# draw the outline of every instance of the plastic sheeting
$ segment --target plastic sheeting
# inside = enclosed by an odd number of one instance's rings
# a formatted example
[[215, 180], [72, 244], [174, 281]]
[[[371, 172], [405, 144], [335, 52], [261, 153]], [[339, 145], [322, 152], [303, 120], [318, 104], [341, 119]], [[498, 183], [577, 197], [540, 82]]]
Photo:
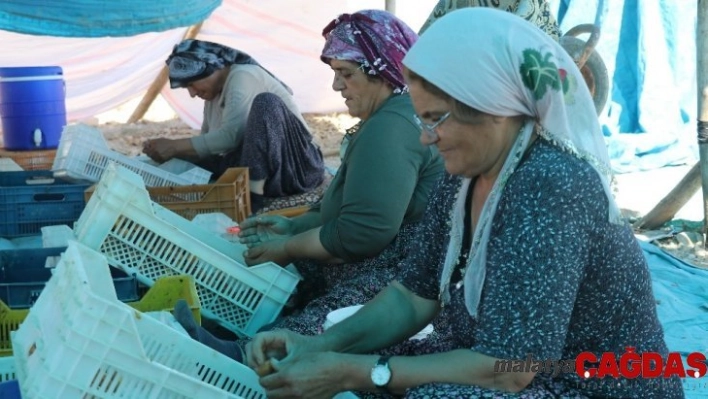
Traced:
[[[607, 67], [611, 83], [611, 97], [601, 118], [614, 170], [620, 173], [697, 162], [696, 125], [697, 104], [696, 85], [696, 58], [695, 35], [697, 0], [659, 0], [653, 1], [631, 0], [604, 0], [604, 9], [600, 16], [601, 37], [596, 48]], [[594, 22], [599, 0], [550, 0], [552, 10], [556, 10], [563, 32], [577, 25]]]
[[[296, 100], [302, 112], [317, 112], [322, 113], [345, 110], [342, 97], [331, 89], [332, 71], [318, 59], [324, 42], [321, 34], [322, 28], [340, 13], [353, 11], [363, 8], [384, 8], [383, 0], [333, 0], [322, 2], [303, 0], [273, 0], [258, 2], [243, 0], [225, 0], [203, 24], [198, 38], [222, 43], [247, 52], [294, 89]], [[157, 33], [146, 33], [130, 37], [92, 38], [68, 38], [37, 36], [0, 31], [0, 66], [35, 66], [58, 65], [62, 67], [65, 75], [67, 116], [70, 121], [78, 121], [112, 109], [144, 93], [159, 73], [174, 44], [180, 41], [188, 28], [184, 27]], [[171, 90], [166, 86], [161, 92], [181, 118], [194, 128], [201, 126], [203, 101], [189, 98], [186, 90]], [[433, 7], [436, 0], [421, 0], [396, 12], [417, 31]]]
[[23, 0], [5, 0], [0, 2], [0, 29], [26, 34], [67, 37], [80, 37], [131, 36], [148, 32], [157, 32], [192, 25], [204, 20], [221, 4], [221, 0], [160, 0], [156, 1], [134, 0], [109, 1], [103, 0], [44, 0], [40, 2]]
[[[665, 340], [670, 351], [675, 352], [680, 352], [683, 357], [693, 352], [708, 354], [708, 270], [698, 268], [673, 257], [654, 245], [639, 241], [648, 263], [652, 281], [654, 294], [657, 304], [657, 313], [664, 330]], [[685, 392], [687, 398], [708, 398], [708, 376], [700, 379], [687, 378], [683, 381]]]
[[[66, 104], [68, 121], [78, 121], [109, 110], [143, 93], [158, 75], [174, 45], [180, 41], [188, 28], [184, 27], [157, 33], [146, 33], [130, 37], [110, 38], [66, 38], [29, 35], [0, 31], [0, 66], [34, 66], [57, 65], [63, 67], [66, 84]], [[318, 59], [323, 40], [320, 34], [323, 26], [346, 8], [344, 0], [321, 2], [274, 0], [256, 3], [240, 0], [226, 0], [203, 24], [198, 38], [218, 42], [238, 48], [249, 53], [294, 89], [296, 99], [303, 112], [325, 112], [342, 109], [343, 105], [341, 98], [331, 90], [330, 69]], [[183, 120], [195, 128], [201, 125], [203, 101], [189, 98], [187, 90], [170, 90], [166, 86], [162, 93]]]

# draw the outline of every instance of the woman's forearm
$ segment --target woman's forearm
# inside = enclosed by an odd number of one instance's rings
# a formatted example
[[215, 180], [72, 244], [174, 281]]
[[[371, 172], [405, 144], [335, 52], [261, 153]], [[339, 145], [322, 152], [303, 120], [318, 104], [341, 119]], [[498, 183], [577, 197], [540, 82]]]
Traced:
[[292, 235], [297, 235], [316, 228], [322, 225], [321, 214], [317, 211], [309, 211], [303, 214], [292, 218]]
[[[388, 388], [392, 392], [398, 394], [404, 394], [407, 389], [430, 383], [444, 383], [464, 385], [473, 385], [508, 392], [518, 392], [524, 389], [536, 375], [532, 372], [503, 372], [495, 371], [495, 365], [498, 359], [465, 349], [460, 349], [447, 352], [428, 355], [390, 358], [389, 365], [392, 375]], [[341, 375], [346, 375], [343, 385], [347, 390], [354, 391], [358, 390], [371, 391], [374, 387], [371, 381], [370, 373], [378, 357], [343, 355], [342, 362], [348, 370]]]
[[394, 281], [377, 295], [353, 316], [335, 325], [318, 337], [322, 343], [322, 350], [329, 351], [352, 353], [371, 353], [402, 341], [415, 334], [428, 324], [436, 316], [438, 309], [437, 302], [418, 297], [397, 282]]
[[193, 145], [190, 138], [184, 138], [180, 139], [173, 139], [175, 153], [175, 157], [177, 158], [189, 160], [195, 160], [199, 159], [199, 155]]
[[[370, 353], [403, 341], [421, 329], [436, 316], [439, 309], [438, 302], [419, 297], [399, 283], [395, 281], [353, 316], [335, 325], [319, 336], [322, 350], [352, 353]], [[528, 386], [536, 373], [498, 372], [494, 369], [498, 359], [465, 349], [431, 355], [408, 357], [395, 357], [390, 360], [392, 379], [388, 388], [393, 392], [401, 394], [408, 388], [434, 382], [467, 385], [474, 385], [511, 392], [517, 392]], [[341, 355], [348, 360], [343, 362], [350, 368], [344, 383], [347, 390], [371, 390], [372, 386], [370, 372], [374, 364], [371, 356], [361, 356]]]
[[320, 241], [320, 226], [296, 235], [288, 239], [285, 245], [285, 250], [289, 259], [295, 260], [302, 259], [311, 259], [326, 263], [342, 263], [342, 260], [331, 254], [323, 247]]

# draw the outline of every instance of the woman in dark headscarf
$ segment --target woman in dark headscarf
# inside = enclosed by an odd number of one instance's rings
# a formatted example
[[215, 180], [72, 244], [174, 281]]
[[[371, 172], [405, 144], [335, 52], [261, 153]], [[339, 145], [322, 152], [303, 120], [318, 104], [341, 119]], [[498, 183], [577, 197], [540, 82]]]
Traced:
[[[310, 335], [319, 333], [328, 313], [336, 309], [367, 302], [399, 272], [398, 264], [405, 256], [409, 243], [417, 230], [430, 192], [443, 171], [441, 159], [435, 149], [421, 145], [419, 138], [420, 130], [413, 117], [414, 112], [403, 76], [402, 58], [418, 36], [399, 19], [386, 11], [370, 10], [339, 16], [324, 31], [326, 42], [321, 58], [334, 70], [333, 89], [340, 92], [351, 115], [360, 118], [361, 122], [347, 134], [348, 141], [340, 168], [319, 204], [304, 215], [291, 219], [278, 216], [261, 216], [242, 222], [241, 240], [250, 247], [244, 257], [251, 265], [271, 261], [284, 265], [293, 262], [304, 278], [299, 288], [291, 315], [276, 322], [275, 326]], [[194, 326], [190, 330], [193, 337], [234, 357], [241, 357], [235, 344], [213, 340]], [[178, 318], [185, 325], [193, 325], [188, 311], [178, 313]]]
[[249, 168], [253, 212], [262, 207], [266, 198], [281, 197], [309, 192], [321, 184], [324, 178], [324, 165], [320, 149], [312, 140], [312, 136], [293, 98], [291, 89], [259, 64], [247, 54], [219, 44], [196, 40], [185, 40], [176, 46], [166, 62], [169, 70], [171, 88], [187, 88], [192, 97], [197, 96], [205, 100], [204, 114], [201, 135], [186, 139], [155, 139], [144, 143], [144, 152], [156, 161], [163, 162], [173, 158], [184, 158], [195, 161], [218, 176], [230, 167], [240, 166]]

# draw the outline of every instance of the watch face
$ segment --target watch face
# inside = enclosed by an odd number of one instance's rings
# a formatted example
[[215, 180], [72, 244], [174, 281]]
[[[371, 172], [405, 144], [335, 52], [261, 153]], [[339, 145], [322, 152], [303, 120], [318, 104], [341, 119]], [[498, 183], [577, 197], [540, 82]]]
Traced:
[[391, 377], [391, 371], [387, 366], [383, 365], [376, 365], [372, 370], [371, 374], [371, 378], [374, 384], [378, 386], [384, 386], [388, 384]]

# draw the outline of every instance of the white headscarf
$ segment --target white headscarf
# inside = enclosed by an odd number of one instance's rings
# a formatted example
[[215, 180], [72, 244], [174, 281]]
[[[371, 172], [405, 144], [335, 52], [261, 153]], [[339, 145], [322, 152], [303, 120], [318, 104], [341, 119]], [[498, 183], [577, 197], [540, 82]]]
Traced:
[[[513, 14], [489, 8], [467, 8], [454, 11], [434, 23], [408, 52], [403, 62], [405, 66], [457, 100], [484, 113], [500, 116], [528, 115], [533, 118], [522, 129], [485, 203], [475, 232], [463, 279], [466, 306], [471, 316], [476, 316], [486, 273], [486, 255], [492, 221], [505, 184], [514, 172], [532, 136], [534, 124], [538, 123], [542, 128], [541, 135], [578, 157], [588, 161], [597, 171], [601, 179], [610, 205], [608, 217], [612, 223], [622, 223], [621, 214], [614, 201], [610, 187], [611, 177], [608, 154], [590, 93], [579, 70], [572, 59], [562, 47], [534, 25]], [[465, 179], [459, 192], [453, 209], [450, 239], [440, 283], [441, 299], [444, 303], [449, 301], [449, 283], [461, 251], [465, 209], [465, 197], [471, 179]]]

